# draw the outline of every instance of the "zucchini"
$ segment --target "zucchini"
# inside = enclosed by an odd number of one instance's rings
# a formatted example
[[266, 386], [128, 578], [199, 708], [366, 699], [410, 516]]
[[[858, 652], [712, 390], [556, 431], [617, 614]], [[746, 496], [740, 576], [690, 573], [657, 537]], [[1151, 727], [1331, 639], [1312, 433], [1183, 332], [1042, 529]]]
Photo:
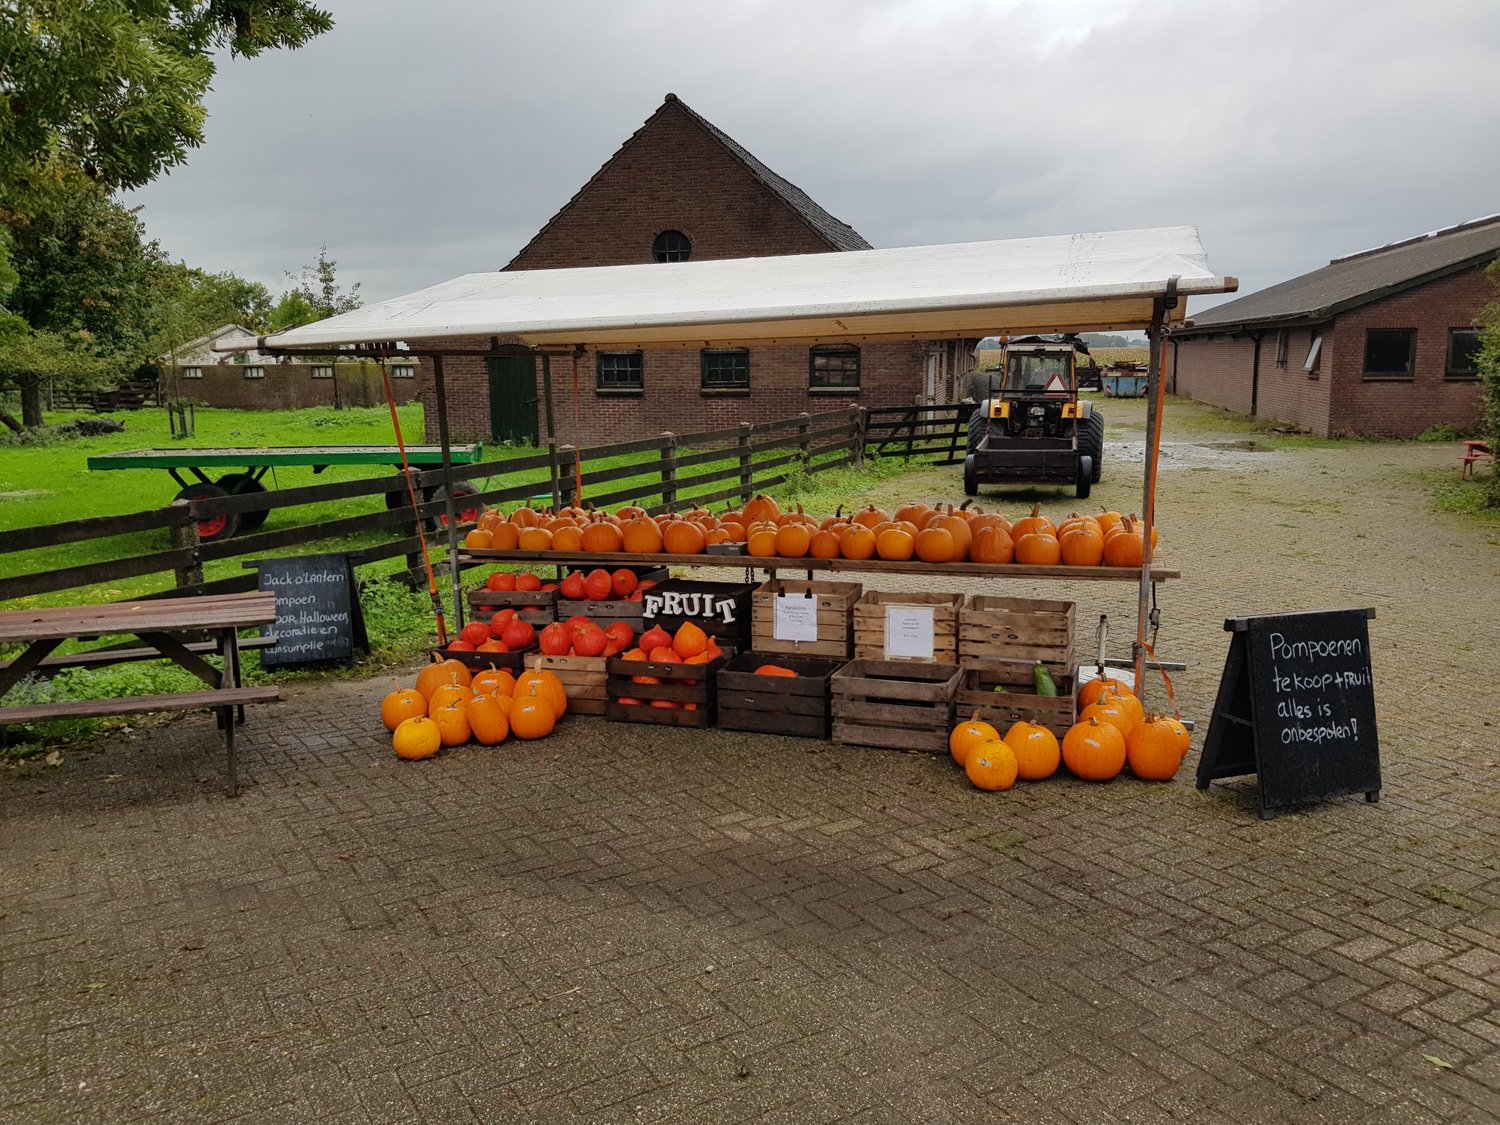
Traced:
[[1042, 696], [1055, 697], [1059, 695], [1058, 689], [1049, 672], [1043, 663], [1039, 661], [1034, 664], [1033, 673], [1034, 682], [1037, 695]]

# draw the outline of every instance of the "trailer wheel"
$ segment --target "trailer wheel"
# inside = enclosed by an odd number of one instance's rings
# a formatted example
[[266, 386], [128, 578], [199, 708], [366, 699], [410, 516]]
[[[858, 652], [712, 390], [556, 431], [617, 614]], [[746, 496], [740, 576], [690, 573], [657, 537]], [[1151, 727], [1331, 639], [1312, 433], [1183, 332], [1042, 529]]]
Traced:
[[1093, 458], [1086, 454], [1081, 454], [1078, 459], [1076, 471], [1076, 481], [1075, 494], [1078, 499], [1087, 499], [1090, 494], [1093, 478]]
[[988, 425], [989, 401], [987, 400], [977, 406], [969, 419], [967, 429], [967, 452], [972, 453], [976, 451], [984, 438]]
[[[239, 513], [228, 513], [197, 520], [199, 543], [219, 542], [230, 539], [238, 533], [241, 520]], [[208, 483], [195, 483], [184, 488], [178, 493], [176, 499], [187, 500], [218, 498], [227, 496], [228, 492], [217, 485]]]
[[965, 458], [963, 472], [963, 487], [965, 496], [974, 497], [978, 495], [978, 486], [974, 455], [971, 453]]
[[[411, 493], [407, 483], [406, 474], [398, 467], [396, 476], [399, 483], [392, 490], [385, 493], [385, 505], [388, 510], [393, 510], [411, 507]], [[418, 481], [419, 471], [414, 469], [410, 471], [412, 485], [415, 489], [418, 504], [424, 503], [425, 495]]]
[[[460, 526], [476, 523], [485, 509], [485, 505], [474, 498], [478, 496], [479, 490], [469, 482], [459, 481], [454, 483], [452, 493], [457, 511], [457, 521]], [[446, 509], [439, 509], [432, 517], [433, 530], [444, 530], [447, 526]], [[444, 502], [448, 495], [446, 488], [441, 486], [433, 490], [430, 499], [435, 502]]]
[[1080, 452], [1091, 456], [1093, 460], [1092, 479], [1093, 484], [1100, 481], [1102, 470], [1102, 458], [1104, 439], [1104, 419], [1101, 413], [1094, 410], [1084, 422], [1085, 429], [1079, 440]]
[[[229, 495], [244, 495], [264, 493], [267, 489], [249, 474], [237, 473], [223, 476], [215, 482], [218, 487], [224, 489]], [[239, 513], [239, 533], [247, 533], [258, 529], [266, 522], [270, 508]]]

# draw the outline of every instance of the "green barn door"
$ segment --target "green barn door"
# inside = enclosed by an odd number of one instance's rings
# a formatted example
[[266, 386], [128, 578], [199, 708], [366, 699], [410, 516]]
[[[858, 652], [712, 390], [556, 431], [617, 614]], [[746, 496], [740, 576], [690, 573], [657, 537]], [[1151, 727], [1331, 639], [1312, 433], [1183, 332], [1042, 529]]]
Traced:
[[530, 353], [488, 358], [487, 365], [489, 392], [491, 437], [492, 441], [535, 445], [538, 438], [536, 400], [535, 359]]

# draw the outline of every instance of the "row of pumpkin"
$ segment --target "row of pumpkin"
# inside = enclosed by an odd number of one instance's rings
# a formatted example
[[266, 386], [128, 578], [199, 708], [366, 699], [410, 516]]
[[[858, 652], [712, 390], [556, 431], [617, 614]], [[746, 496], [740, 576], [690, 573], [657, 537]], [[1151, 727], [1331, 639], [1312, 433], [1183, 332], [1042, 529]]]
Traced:
[[[625, 506], [613, 514], [571, 506], [554, 511], [520, 507], [508, 515], [496, 508], [485, 511], [463, 541], [468, 549], [605, 554], [700, 554], [718, 544], [743, 544], [744, 554], [757, 557], [906, 561], [914, 558], [935, 565], [957, 563], [1140, 567], [1144, 551], [1144, 526], [1132, 516], [1106, 510], [1094, 515], [1073, 514], [1055, 523], [1035, 505], [1030, 514], [1014, 522], [979, 508], [906, 504], [891, 513], [872, 504], [847, 516], [840, 511], [820, 521], [798, 509], [785, 512], [769, 497], [757, 496], [741, 509], [714, 514], [705, 509], [651, 516], [640, 506]], [[1159, 537], [1152, 529], [1153, 549]]]

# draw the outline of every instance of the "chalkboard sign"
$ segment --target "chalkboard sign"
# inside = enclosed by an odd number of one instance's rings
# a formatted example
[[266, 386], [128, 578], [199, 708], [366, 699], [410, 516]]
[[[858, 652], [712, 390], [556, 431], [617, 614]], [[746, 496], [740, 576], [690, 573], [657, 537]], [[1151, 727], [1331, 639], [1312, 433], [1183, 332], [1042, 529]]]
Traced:
[[261, 666], [271, 668], [326, 661], [352, 660], [356, 646], [368, 652], [369, 648], [351, 562], [359, 553], [330, 553], [314, 555], [258, 560], [244, 565], [258, 569], [259, 589], [276, 593], [276, 623], [263, 629], [263, 635], [276, 637], [276, 644], [260, 651]]
[[1233, 635], [1197, 774], [1197, 789], [1206, 789], [1212, 780], [1256, 773], [1260, 816], [1270, 819], [1278, 808], [1361, 791], [1371, 803], [1378, 799], [1381, 782], [1368, 632], [1374, 609], [1352, 609], [1227, 619], [1223, 627]]

